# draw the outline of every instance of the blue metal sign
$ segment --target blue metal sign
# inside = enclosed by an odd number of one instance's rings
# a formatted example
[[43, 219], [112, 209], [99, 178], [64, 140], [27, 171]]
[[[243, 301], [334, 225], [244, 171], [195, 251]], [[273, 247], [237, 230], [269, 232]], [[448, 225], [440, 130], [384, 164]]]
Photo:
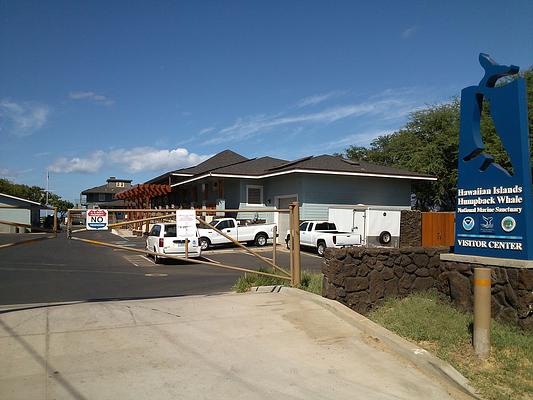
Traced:
[[[459, 254], [529, 260], [533, 259], [533, 223], [531, 191], [532, 184], [530, 158], [527, 107], [526, 86], [523, 78], [518, 78], [502, 86], [495, 86], [497, 79], [518, 73], [519, 68], [515, 66], [499, 65], [486, 54], [480, 54], [479, 60], [486, 73], [478, 86], [465, 87], [461, 93], [461, 115], [458, 172], [458, 186], [456, 216], [455, 253]], [[490, 154], [484, 153], [484, 146], [480, 131], [480, 117], [484, 98], [489, 103], [491, 116], [498, 135], [510, 159], [512, 166], [512, 173], [498, 165]]]

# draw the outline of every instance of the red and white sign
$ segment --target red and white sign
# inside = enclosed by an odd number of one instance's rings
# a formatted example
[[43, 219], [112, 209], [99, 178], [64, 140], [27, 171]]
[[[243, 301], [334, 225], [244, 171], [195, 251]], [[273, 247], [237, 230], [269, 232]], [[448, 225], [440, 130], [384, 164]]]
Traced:
[[91, 209], [87, 211], [86, 222], [86, 230], [108, 230], [108, 211], [101, 209]]

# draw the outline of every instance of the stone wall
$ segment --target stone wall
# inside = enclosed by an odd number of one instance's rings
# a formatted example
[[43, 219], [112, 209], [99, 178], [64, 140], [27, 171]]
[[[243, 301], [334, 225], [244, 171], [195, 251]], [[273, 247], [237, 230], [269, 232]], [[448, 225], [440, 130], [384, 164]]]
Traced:
[[[440, 261], [440, 254], [449, 252], [449, 247], [435, 248], [412, 247], [399, 249], [354, 247], [345, 249], [327, 249], [322, 269], [324, 274], [323, 296], [341, 302], [359, 313], [366, 314], [386, 297], [405, 296], [413, 292], [434, 288], [447, 296], [457, 306], [467, 311], [472, 311], [473, 301], [473, 269], [477, 265], [444, 261]], [[492, 316], [500, 320], [516, 323], [524, 329], [533, 330], [533, 270], [492, 267]]]
[[414, 247], [421, 246], [422, 242], [422, 214], [420, 211], [410, 210], [401, 210], [400, 231], [400, 247]]

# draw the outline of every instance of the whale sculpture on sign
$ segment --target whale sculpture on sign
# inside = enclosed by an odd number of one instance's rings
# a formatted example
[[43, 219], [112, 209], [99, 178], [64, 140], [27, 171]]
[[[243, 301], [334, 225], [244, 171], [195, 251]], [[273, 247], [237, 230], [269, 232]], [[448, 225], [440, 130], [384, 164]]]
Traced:
[[[465, 127], [463, 142], [466, 151], [470, 150], [467, 155], [463, 157], [463, 161], [474, 161], [474, 165], [482, 171], [486, 171], [489, 167], [509, 176], [509, 173], [499, 165], [495, 163], [492, 155], [483, 153], [484, 147], [480, 131], [480, 117], [484, 99], [487, 99], [490, 105], [489, 107], [497, 132], [503, 133], [500, 137], [506, 150], [510, 148], [509, 143], [512, 139], [512, 135], [507, 132], [507, 116], [502, 115], [504, 105], [503, 101], [509, 98], [508, 92], [514, 92], [513, 83], [495, 89], [495, 85], [498, 79], [518, 73], [519, 67], [512, 65], [499, 65], [487, 54], [481, 53], [479, 56], [480, 65], [485, 69], [485, 75], [477, 87], [466, 88], [463, 92], [461, 107], [465, 114], [463, 119], [463, 113], [461, 120], [469, 120], [466, 113], [471, 114], [471, 127]], [[516, 159], [516, 154], [514, 157], [508, 152], [511, 163]], [[468, 103], [462, 101], [468, 98]]]

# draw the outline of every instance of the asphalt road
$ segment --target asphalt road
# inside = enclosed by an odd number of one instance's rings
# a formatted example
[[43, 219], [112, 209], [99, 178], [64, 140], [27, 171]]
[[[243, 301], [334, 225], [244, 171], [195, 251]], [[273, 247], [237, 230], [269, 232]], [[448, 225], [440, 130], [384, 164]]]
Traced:
[[[0, 305], [77, 301], [99, 301], [117, 299], [137, 299], [219, 293], [229, 291], [242, 273], [214, 267], [196, 264], [189, 264], [174, 260], [165, 260], [164, 264], [157, 265], [150, 259], [141, 254], [97, 246], [66, 239], [65, 234], [59, 234], [56, 239], [49, 239], [0, 249]], [[206, 252], [206, 258], [217, 261], [253, 269], [266, 265], [260, 260], [233, 248], [224, 248]], [[107, 232], [83, 232], [78, 236], [130, 247], [144, 248], [144, 241], [140, 238], [124, 239]], [[322, 260], [316, 256], [302, 253], [302, 265], [304, 269], [319, 271]], [[21, 235], [1, 234], [0, 244], [37, 237], [37, 235]], [[278, 264], [288, 267], [288, 251], [278, 251]], [[268, 250], [260, 249], [265, 256], [271, 256]]]

